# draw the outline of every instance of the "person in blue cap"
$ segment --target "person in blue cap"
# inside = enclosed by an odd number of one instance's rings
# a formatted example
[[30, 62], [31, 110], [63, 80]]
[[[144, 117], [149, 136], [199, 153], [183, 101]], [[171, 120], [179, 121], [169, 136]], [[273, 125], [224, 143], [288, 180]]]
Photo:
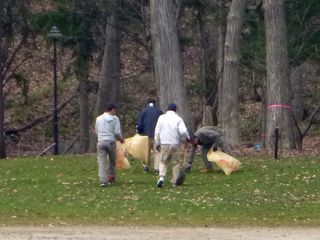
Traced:
[[154, 165], [153, 163], [155, 173], [158, 174], [159, 172], [159, 153], [155, 150], [154, 139], [154, 133], [156, 124], [159, 117], [163, 113], [159, 107], [157, 106], [156, 101], [155, 99], [149, 99], [147, 105], [140, 113], [137, 122], [137, 126], [136, 126], [138, 134], [144, 135], [148, 136], [148, 157], [147, 164], [144, 164], [143, 167], [144, 172], [148, 172], [151, 164], [151, 151], [153, 148]]
[[172, 172], [172, 181], [171, 179], [172, 186], [178, 186], [177, 180], [178, 180], [182, 163], [182, 160], [180, 154], [180, 143], [185, 143], [188, 138], [189, 140], [189, 134], [185, 124], [182, 118], [176, 113], [177, 107], [175, 103], [170, 103], [166, 112], [166, 113], [160, 116], [157, 122], [155, 130], [155, 142], [157, 150], [161, 153], [159, 168], [159, 177], [157, 183], [157, 187], [161, 188], [163, 186], [167, 172], [167, 169], [170, 162], [172, 160], [173, 169]]

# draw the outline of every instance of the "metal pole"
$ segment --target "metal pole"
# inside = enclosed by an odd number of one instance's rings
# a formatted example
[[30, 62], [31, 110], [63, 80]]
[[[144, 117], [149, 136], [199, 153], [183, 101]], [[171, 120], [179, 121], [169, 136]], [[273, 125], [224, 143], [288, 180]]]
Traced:
[[275, 146], [274, 153], [274, 158], [277, 159], [278, 159], [278, 150], [279, 136], [279, 128], [275, 128], [275, 144], [274, 148]]
[[53, 88], [54, 100], [53, 119], [53, 136], [55, 145], [54, 148], [54, 155], [58, 155], [59, 151], [59, 146], [58, 142], [59, 140], [58, 138], [59, 134], [58, 121], [59, 123], [57, 105], [58, 105], [57, 86], [57, 51], [56, 47], [57, 43], [57, 39], [53, 39], [53, 45], [54, 49], [53, 56], [53, 79], [54, 83]]

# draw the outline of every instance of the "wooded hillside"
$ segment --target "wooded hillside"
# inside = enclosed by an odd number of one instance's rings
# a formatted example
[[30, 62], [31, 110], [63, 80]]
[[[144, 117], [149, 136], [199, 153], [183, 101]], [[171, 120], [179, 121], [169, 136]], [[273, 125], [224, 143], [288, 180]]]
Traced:
[[[57, 87], [59, 126], [59, 153], [83, 153], [95, 151], [93, 125], [95, 118], [109, 101], [116, 101], [125, 137], [135, 134], [135, 125], [139, 111], [144, 107], [148, 98], [156, 98], [163, 112], [171, 101], [179, 106], [179, 113], [184, 119], [191, 133], [200, 125], [216, 125], [221, 126], [227, 139], [240, 154], [246, 151], [243, 146], [252, 147], [250, 153], [256, 152], [255, 148], [274, 149], [274, 128], [280, 129], [280, 146], [283, 151], [303, 150], [309, 153], [319, 148], [320, 70], [319, 66], [320, 58], [320, 2], [316, 0], [273, 1], [269, 0], [152, 0], [148, 1], [132, 0], [77, 0], [13, 0], [0, 2], [0, 132], [0, 157], [28, 155], [37, 155], [54, 142], [53, 137], [54, 84], [53, 77], [53, 47], [56, 40], [57, 58]], [[63, 35], [54, 40], [48, 35], [54, 25]]]

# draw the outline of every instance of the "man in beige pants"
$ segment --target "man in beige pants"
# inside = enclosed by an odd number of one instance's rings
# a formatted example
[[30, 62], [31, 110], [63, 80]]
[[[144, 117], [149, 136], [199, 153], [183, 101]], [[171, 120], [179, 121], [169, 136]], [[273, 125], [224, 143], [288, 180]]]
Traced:
[[177, 186], [177, 181], [181, 166], [182, 162], [180, 155], [179, 147], [181, 142], [185, 142], [189, 137], [187, 129], [183, 120], [176, 112], [177, 108], [176, 104], [172, 103], [168, 107], [166, 113], [160, 116], [157, 122], [155, 130], [155, 142], [157, 150], [160, 152], [159, 177], [157, 183], [157, 187], [161, 188], [163, 186], [165, 178], [167, 171], [168, 165], [172, 158], [173, 164], [173, 177], [171, 182], [173, 186]]

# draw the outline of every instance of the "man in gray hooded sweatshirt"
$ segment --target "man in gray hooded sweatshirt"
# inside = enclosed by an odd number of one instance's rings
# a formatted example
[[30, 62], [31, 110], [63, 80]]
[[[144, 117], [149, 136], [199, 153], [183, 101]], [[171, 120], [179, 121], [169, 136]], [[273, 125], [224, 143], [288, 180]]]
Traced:
[[106, 105], [106, 112], [96, 118], [95, 131], [97, 135], [98, 140], [97, 145], [98, 174], [100, 182], [100, 187], [105, 187], [109, 183], [115, 182], [116, 174], [115, 168], [116, 164], [116, 140], [120, 140], [121, 144], [125, 142], [122, 136], [120, 123], [119, 119], [116, 115], [116, 105], [111, 103]]
[[206, 167], [200, 171], [203, 172], [208, 172], [212, 170], [213, 166], [211, 162], [207, 160], [207, 154], [211, 148], [215, 151], [216, 151], [218, 147], [223, 151], [221, 152], [230, 153], [230, 146], [225, 140], [221, 129], [211, 126], [204, 126], [197, 130], [190, 139], [190, 141], [192, 145], [191, 155], [188, 157], [190, 158], [187, 164], [186, 168], [187, 172], [191, 170], [192, 163], [194, 159], [195, 152], [198, 145], [202, 146], [201, 147], [201, 156], [203, 163]]

